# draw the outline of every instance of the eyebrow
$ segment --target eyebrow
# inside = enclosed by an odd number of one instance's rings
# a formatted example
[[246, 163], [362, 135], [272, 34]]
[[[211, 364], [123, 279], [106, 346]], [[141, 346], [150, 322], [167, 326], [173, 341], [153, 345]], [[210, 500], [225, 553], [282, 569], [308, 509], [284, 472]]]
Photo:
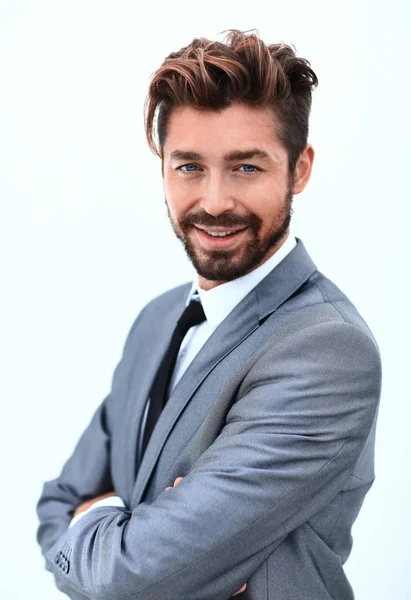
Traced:
[[[254, 148], [247, 150], [236, 150], [229, 153], [224, 156], [224, 162], [231, 162], [235, 160], [242, 160], [254, 158], [266, 159], [270, 160], [270, 157], [268, 153], [260, 149], [256, 148]], [[184, 160], [188, 161], [195, 160], [203, 160], [204, 158], [201, 154], [194, 152], [190, 151], [178, 150], [174, 150], [170, 155], [170, 160]]]

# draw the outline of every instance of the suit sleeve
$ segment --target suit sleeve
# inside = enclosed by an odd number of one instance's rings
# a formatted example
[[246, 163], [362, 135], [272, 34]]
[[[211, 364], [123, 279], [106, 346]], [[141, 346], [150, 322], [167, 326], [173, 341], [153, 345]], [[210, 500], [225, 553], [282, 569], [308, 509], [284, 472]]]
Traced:
[[[39, 525], [37, 531], [37, 539], [43, 554], [68, 530], [74, 511], [82, 502], [98, 496], [113, 490], [113, 484], [110, 471], [110, 421], [109, 414], [113, 408], [113, 387], [111, 392], [103, 401], [95, 412], [89, 424], [81, 436], [72, 454], [64, 465], [60, 474], [57, 478], [44, 483], [41, 495], [36, 507], [39, 520]], [[145, 309], [143, 309], [135, 321], [128, 335], [124, 346], [123, 355], [113, 374], [113, 383], [127, 376], [124, 360], [128, 346]]]
[[40, 523], [37, 532], [37, 540], [41, 547], [43, 554], [68, 528], [74, 511], [81, 502], [113, 490], [109, 466], [109, 436], [106, 427], [106, 406], [109, 396], [101, 404], [94, 414], [88, 426], [78, 442], [71, 457], [66, 462], [60, 474], [57, 478], [44, 483], [42, 493], [37, 505], [37, 512]]
[[[220, 434], [209, 448], [204, 452], [178, 486], [162, 493], [150, 504], [142, 502], [131, 513], [115, 508], [97, 508], [82, 519], [47, 552], [46, 557], [50, 568], [61, 578], [66, 587], [97, 600], [154, 600], [159, 598], [192, 600], [227, 599], [249, 578], [287, 536], [328, 504], [342, 488], [350, 475], [365, 443], [376, 415], [381, 390], [381, 366], [379, 352], [374, 342], [359, 327], [343, 322], [331, 322], [308, 327], [270, 346], [245, 378]], [[71, 570], [64, 574], [53, 562], [62, 545], [70, 548]]]

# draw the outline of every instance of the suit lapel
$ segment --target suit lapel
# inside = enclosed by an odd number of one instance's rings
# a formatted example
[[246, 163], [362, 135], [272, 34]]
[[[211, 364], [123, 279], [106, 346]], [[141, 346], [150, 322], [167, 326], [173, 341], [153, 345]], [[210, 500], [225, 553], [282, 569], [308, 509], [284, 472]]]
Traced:
[[[132, 496], [134, 505], [138, 502], [143, 492], [160, 453], [173, 426], [186, 405], [204, 379], [222, 359], [258, 327], [258, 316], [255, 311], [256, 305], [253, 295], [248, 295], [216, 329], [195, 357], [175, 387], [162, 412], [151, 435], [140, 465]], [[138, 497], [137, 501], [133, 498]]]
[[142, 342], [143, 349], [136, 357], [133, 375], [128, 394], [129, 399], [126, 417], [126, 429], [125, 442], [127, 442], [127, 483], [126, 487], [130, 496], [136, 479], [136, 462], [139, 438], [139, 430], [146, 403], [152, 383], [171, 338], [178, 319], [184, 310], [191, 283], [181, 287], [180, 292], [161, 314], [161, 319], [148, 323], [148, 331], [146, 337]]
[[[131, 498], [133, 507], [139, 503], [164, 445], [177, 419], [197, 389], [218, 363], [257, 329], [262, 321], [273, 312], [294, 293], [316, 271], [316, 267], [307, 253], [301, 240], [297, 239], [297, 246], [260, 283], [245, 297], [216, 329], [195, 357], [175, 387], [155, 426], [140, 465]], [[156, 349], [155, 356], [151, 355], [150, 365], [144, 378], [144, 385], [139, 396], [139, 407], [135, 407], [138, 418], [130, 432], [136, 434], [146, 399], [154, 376], [173, 331], [176, 320], [184, 309], [186, 295], [174, 312], [168, 321], [164, 333], [163, 343]], [[186, 294], [189, 289], [187, 285]]]

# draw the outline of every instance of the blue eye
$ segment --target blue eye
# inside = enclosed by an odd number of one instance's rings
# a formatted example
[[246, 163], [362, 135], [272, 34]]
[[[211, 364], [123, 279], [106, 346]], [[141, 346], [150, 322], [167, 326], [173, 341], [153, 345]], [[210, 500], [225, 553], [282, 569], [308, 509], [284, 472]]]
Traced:
[[183, 165], [177, 168], [180, 170], [183, 170], [183, 172], [194, 172], [194, 170], [193, 169], [189, 169], [186, 171], [183, 169], [186, 167], [194, 167], [194, 169], [197, 169], [197, 166], [193, 164], [186, 164], [188, 165]]
[[242, 165], [240, 168], [240, 169], [244, 167], [254, 169], [250, 171], [248, 170], [244, 171], [246, 174], [251, 173], [249, 174], [256, 172], [258, 170], [257, 167], [256, 167], [252, 165]]

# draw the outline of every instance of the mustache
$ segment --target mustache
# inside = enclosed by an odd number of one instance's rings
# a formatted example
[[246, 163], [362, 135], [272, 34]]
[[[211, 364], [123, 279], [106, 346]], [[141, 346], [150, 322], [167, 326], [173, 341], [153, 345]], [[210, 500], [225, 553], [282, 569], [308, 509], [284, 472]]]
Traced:
[[197, 225], [208, 226], [210, 227], [215, 226], [227, 227], [234, 226], [248, 226], [255, 230], [259, 229], [262, 221], [257, 215], [252, 214], [247, 216], [233, 214], [235, 213], [225, 212], [215, 217], [212, 215], [204, 211], [200, 211], [188, 214], [181, 218], [179, 222], [181, 228], [186, 229], [191, 226]]

